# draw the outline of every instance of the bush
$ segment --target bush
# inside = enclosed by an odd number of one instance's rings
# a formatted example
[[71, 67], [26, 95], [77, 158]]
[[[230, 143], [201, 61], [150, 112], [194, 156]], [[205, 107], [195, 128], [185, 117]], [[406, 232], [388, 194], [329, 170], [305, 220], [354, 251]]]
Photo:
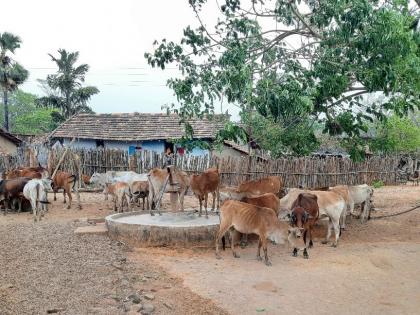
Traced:
[[383, 187], [384, 185], [383, 181], [379, 180], [375, 180], [372, 182], [372, 186], [376, 189]]

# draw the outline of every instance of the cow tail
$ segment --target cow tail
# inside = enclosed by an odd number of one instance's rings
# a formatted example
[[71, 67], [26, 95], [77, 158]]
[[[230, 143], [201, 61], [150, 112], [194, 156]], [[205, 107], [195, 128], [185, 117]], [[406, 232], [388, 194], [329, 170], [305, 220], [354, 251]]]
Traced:
[[72, 186], [72, 190], [74, 190], [76, 182], [77, 182], [78, 176], [74, 174], [72, 176], [71, 174], [68, 178], [69, 180], [70, 181], [68, 182], [73, 184]]
[[226, 245], [225, 234], [222, 238], [222, 247], [224, 251], [226, 247]]
[[39, 198], [40, 194], [40, 186], [41, 186], [38, 182], [36, 185], [36, 199], [35, 206], [37, 211], [38, 209], [38, 203], [40, 202]]

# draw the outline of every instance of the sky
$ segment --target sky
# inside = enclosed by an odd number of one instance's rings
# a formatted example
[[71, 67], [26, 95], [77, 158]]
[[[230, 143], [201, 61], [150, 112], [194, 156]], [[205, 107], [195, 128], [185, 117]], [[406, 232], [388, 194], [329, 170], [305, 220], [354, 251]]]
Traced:
[[[166, 85], [166, 80], [170, 77], [179, 75], [175, 68], [165, 70], [153, 69], [148, 65], [143, 54], [152, 51], [154, 40], [165, 39], [179, 41], [184, 27], [188, 25], [197, 26], [197, 21], [192, 10], [188, 4], [188, 0], [155, 0], [151, 1], [127, 0], [114, 1], [106, 0], [74, 0], [70, 1], [56, 0], [14, 0], [1, 3], [0, 33], [6, 31], [20, 36], [23, 42], [20, 49], [16, 51], [14, 58], [30, 71], [30, 78], [21, 88], [25, 91], [42, 95], [37, 79], [45, 79], [48, 73], [54, 73], [56, 69], [48, 54], [58, 55], [57, 50], [63, 48], [69, 51], [80, 51], [79, 62], [89, 64], [90, 68], [85, 83], [98, 87], [101, 92], [93, 97], [90, 104], [94, 111], [100, 113], [119, 112], [161, 112], [163, 105], [176, 101], [171, 90]], [[217, 17], [217, 6], [209, 6], [206, 10], [206, 22], [215, 21]], [[230, 113], [235, 114], [235, 107], [229, 107]]]

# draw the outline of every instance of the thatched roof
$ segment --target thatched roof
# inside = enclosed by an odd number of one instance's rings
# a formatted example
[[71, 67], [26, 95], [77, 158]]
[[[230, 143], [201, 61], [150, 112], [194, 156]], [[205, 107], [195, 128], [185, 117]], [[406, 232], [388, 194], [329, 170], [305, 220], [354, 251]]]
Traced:
[[7, 139], [13, 143], [17, 146], [19, 146], [22, 142], [23, 141], [16, 137], [12, 134], [1, 128], [0, 129], [0, 135]]
[[[111, 114], [87, 114], [83, 113], [74, 116], [66, 121], [50, 134], [50, 138], [66, 138], [87, 139], [108, 140], [131, 141], [157, 140], [164, 139], [180, 139], [184, 134], [184, 125], [179, 123], [179, 116], [172, 114], [131, 113]], [[220, 120], [216, 121], [194, 119], [190, 121], [194, 131], [194, 138], [199, 139], [210, 138], [214, 138], [218, 130], [223, 129], [223, 124]]]

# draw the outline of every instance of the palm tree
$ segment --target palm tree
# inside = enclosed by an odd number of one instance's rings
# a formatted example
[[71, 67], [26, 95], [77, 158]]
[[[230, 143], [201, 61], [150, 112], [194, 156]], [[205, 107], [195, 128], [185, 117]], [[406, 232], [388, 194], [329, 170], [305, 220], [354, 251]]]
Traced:
[[20, 48], [21, 40], [18, 36], [12, 34], [7, 32], [3, 32], [5, 33], [0, 33], [0, 86], [3, 92], [4, 116], [4, 127], [8, 132], [9, 128], [9, 118], [8, 97], [8, 93], [13, 91], [28, 78], [29, 72], [22, 66], [7, 55], [9, 52], [13, 54], [17, 48]]
[[79, 112], [93, 112], [87, 104], [91, 97], [99, 92], [98, 88], [91, 86], [81, 86], [85, 80], [85, 76], [89, 69], [88, 64], [75, 65], [79, 56], [79, 52], [68, 52], [64, 49], [58, 49], [59, 57], [57, 58], [50, 54], [49, 55], [56, 64], [58, 68], [57, 73], [48, 75], [46, 80], [40, 81], [47, 92], [48, 96], [42, 97], [37, 100], [37, 104], [44, 106], [51, 107], [59, 109], [64, 119], [66, 119]]

